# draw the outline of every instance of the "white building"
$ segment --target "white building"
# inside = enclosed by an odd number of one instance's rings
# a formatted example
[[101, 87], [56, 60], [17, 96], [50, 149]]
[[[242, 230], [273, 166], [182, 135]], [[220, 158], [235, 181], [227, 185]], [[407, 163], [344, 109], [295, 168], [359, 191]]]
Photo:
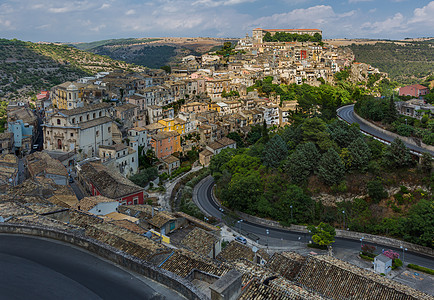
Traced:
[[380, 274], [382, 273], [386, 275], [391, 272], [392, 268], [392, 259], [388, 257], [383, 254], [380, 254], [374, 258], [374, 271]]
[[272, 106], [265, 106], [261, 108], [264, 109], [264, 119], [268, 127], [269, 126], [276, 125], [277, 127], [280, 123], [279, 112], [279, 107], [275, 105], [270, 105]]
[[111, 106], [107, 103], [100, 103], [100, 104], [89, 106], [68, 110], [61, 110], [51, 115], [46, 124], [43, 124], [44, 142], [44, 149], [49, 150], [58, 150], [66, 152], [74, 151], [79, 153], [84, 158], [91, 157], [97, 154], [99, 145], [112, 145], [112, 129], [114, 125], [110, 116], [109, 110]]
[[75, 204], [74, 208], [78, 210], [85, 211], [95, 215], [106, 215], [111, 213], [116, 212], [117, 207], [120, 205], [118, 200], [114, 200], [100, 195], [98, 196], [86, 197], [81, 200]]
[[147, 148], [146, 147], [148, 146], [147, 141], [147, 131], [145, 128], [139, 127], [135, 127], [128, 130], [128, 139], [130, 140], [130, 144], [132, 142], [137, 142], [138, 146]]
[[[127, 177], [136, 174], [138, 169], [138, 150], [127, 146], [123, 144], [116, 144], [110, 146], [102, 145], [99, 147], [99, 151], [98, 155], [102, 160], [104, 165], [110, 166], [111, 165], [115, 167], [124, 177]], [[134, 141], [133, 144], [136, 147], [137, 144]]]

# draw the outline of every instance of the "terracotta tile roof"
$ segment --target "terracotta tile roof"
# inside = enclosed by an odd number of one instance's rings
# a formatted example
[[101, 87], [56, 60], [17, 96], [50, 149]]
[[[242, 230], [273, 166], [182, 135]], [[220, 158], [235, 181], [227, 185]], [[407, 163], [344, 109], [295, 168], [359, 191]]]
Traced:
[[251, 249], [251, 248], [247, 246], [235, 241], [232, 241], [218, 254], [217, 259], [218, 259], [222, 261], [234, 261], [240, 259], [245, 259], [251, 261], [253, 261], [254, 257], [254, 253]]
[[100, 163], [96, 162], [91, 162], [84, 164], [81, 168], [81, 172], [84, 178], [92, 183], [98, 190], [105, 197], [117, 200], [127, 195], [142, 192], [143, 188], [139, 187], [129, 180], [125, 178], [119, 173], [115, 171], [110, 171], [104, 166]]
[[16, 155], [12, 154], [0, 154], [0, 164], [7, 166], [16, 167], [18, 167], [18, 158]]
[[45, 176], [45, 174], [50, 174], [59, 175], [67, 177], [68, 175], [67, 171], [63, 164], [58, 160], [51, 158], [47, 153], [43, 152], [35, 152], [25, 157], [28, 169], [31, 176], [34, 177], [40, 175]]
[[116, 111], [120, 112], [124, 112], [128, 110], [137, 108], [138, 106], [131, 103], [126, 103], [120, 106], [115, 107]]
[[162, 161], [166, 163], [166, 164], [170, 164], [178, 161], [180, 160], [176, 157], [172, 155], [171, 155], [167, 157], [162, 159]]
[[132, 222], [138, 222], [139, 220], [138, 218], [132, 217], [128, 215], [116, 212], [112, 212], [112, 213], [107, 214], [103, 216], [104, 219], [108, 221], [119, 220], [128, 220]]
[[111, 202], [116, 202], [118, 201], [99, 195], [95, 196], [85, 197], [78, 202], [72, 207], [77, 210], [88, 211], [100, 203]]
[[101, 241], [138, 258], [149, 261], [153, 256], [170, 251], [167, 247], [161, 244], [155, 242], [141, 235], [110, 223], [101, 223], [88, 226], [86, 229], [86, 235]]
[[379, 275], [371, 271], [360, 268], [330, 256], [320, 255], [322, 256], [309, 256], [296, 279], [298, 283], [323, 295], [335, 299], [397, 299], [410, 300], [421, 299], [432, 300], [432, 296], [425, 294], [410, 287]]
[[89, 112], [101, 109], [107, 109], [111, 107], [112, 106], [108, 103], [104, 102], [103, 103], [99, 103], [94, 105], [90, 105], [73, 109], [67, 110], [61, 110], [58, 112], [66, 116], [71, 116], [75, 115]]
[[330, 299], [324, 297], [319, 294], [312, 291], [309, 291], [298, 285], [294, 282], [286, 279], [282, 277], [277, 278], [269, 281], [268, 285], [274, 290], [282, 292], [291, 295], [292, 299], [302, 299], [317, 300]]
[[96, 224], [102, 223], [103, 219], [91, 214], [80, 211], [74, 210], [70, 210], [69, 213], [69, 219], [70, 217], [69, 223], [83, 228], [87, 228], [89, 226]]
[[0, 216], [1, 216], [6, 219], [6, 218], [10, 217], [17, 216], [27, 215], [32, 213], [32, 210], [29, 209], [24, 206], [17, 204], [19, 203], [11, 202], [4, 202], [0, 203]]
[[30, 214], [32, 215], [18, 216], [14, 217], [9, 220], [8, 219], [8, 223], [33, 225], [33, 224], [40, 225], [46, 227], [56, 228], [59, 229], [63, 230], [67, 230], [75, 228], [76, 229], [74, 226], [70, 226], [66, 224], [51, 218], [42, 216], [37, 214]]
[[200, 255], [204, 256], [208, 256], [214, 247], [214, 246], [218, 241], [218, 237], [213, 234], [202, 229], [195, 227], [181, 242], [181, 244], [188, 249]]
[[199, 153], [199, 154], [206, 157], [208, 156], [212, 156], [213, 154], [212, 152], [207, 149], [204, 150]]
[[159, 212], [155, 214], [154, 217], [148, 220], [148, 223], [157, 228], [161, 228], [163, 226], [168, 222], [174, 220], [176, 220], [176, 217], [174, 217], [168, 213], [166, 212]]
[[167, 131], [162, 132], [158, 132], [157, 134], [150, 136], [153, 138], [151, 139], [157, 140], [157, 141], [166, 139], [170, 137], [180, 136], [179, 135], [179, 133], [175, 131]]
[[207, 223], [199, 219], [189, 215], [183, 212], [178, 211], [173, 214], [177, 217], [179, 217], [184, 218], [198, 227], [208, 231], [220, 231], [220, 228], [217, 227]]
[[60, 195], [55, 195], [47, 199], [47, 200], [56, 205], [61, 206], [65, 208], [71, 208], [76, 206], [79, 202], [76, 196], [74, 195], [62, 195], [58, 194]]
[[128, 220], [122, 219], [124, 220], [116, 220], [110, 221], [110, 223], [123, 228], [127, 229], [131, 231], [139, 234], [143, 234], [147, 232], [148, 231], [138, 225]]
[[284, 300], [307, 299], [305, 298], [300, 298], [285, 292], [283, 292], [261, 283], [259, 279], [253, 279], [248, 285], [248, 286], [244, 288], [242, 295], [238, 298], [239, 300], [262, 299]]
[[184, 278], [185, 277], [190, 274], [193, 269], [196, 269], [213, 275], [220, 276], [225, 274], [233, 268], [229, 265], [224, 263], [218, 263], [210, 259], [205, 258], [195, 254], [190, 251], [182, 250], [175, 250], [173, 254], [161, 265], [161, 268], [176, 274]]
[[268, 259], [266, 266], [272, 270], [280, 274], [287, 279], [292, 280], [296, 277], [300, 270], [306, 258], [299, 254], [292, 252], [287, 252], [279, 253], [275, 252], [269, 261]]
[[[141, 219], [147, 219], [152, 218], [152, 206], [150, 205], [122, 205], [117, 208], [117, 210], [121, 213], [122, 213]], [[154, 208], [154, 215], [158, 212], [158, 208]]]
[[109, 117], [103, 116], [104, 117], [94, 119], [89, 121], [80, 123], [79, 125], [81, 129], [86, 129], [94, 127], [107, 123], [111, 123], [112, 121]]

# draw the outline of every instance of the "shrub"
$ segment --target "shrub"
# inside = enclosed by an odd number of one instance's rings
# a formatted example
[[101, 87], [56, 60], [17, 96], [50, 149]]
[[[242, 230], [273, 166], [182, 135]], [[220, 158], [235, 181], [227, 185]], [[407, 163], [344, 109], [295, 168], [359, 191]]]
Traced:
[[374, 258], [371, 257], [363, 254], [361, 252], [360, 256], [361, 258], [366, 260], [373, 261], [374, 261]]
[[429, 268], [423, 267], [418, 265], [412, 264], [408, 264], [407, 267], [412, 269], [416, 270], [432, 275], [434, 275], [434, 270]]
[[398, 258], [396, 258], [393, 263], [395, 263], [393, 264], [397, 267], [401, 267], [403, 264], [403, 262]]
[[380, 201], [380, 200], [387, 197], [388, 195], [383, 186], [382, 182], [379, 180], [375, 180], [368, 182], [367, 187], [369, 196], [373, 199], [375, 203], [381, 202]]
[[323, 245], [319, 245], [315, 243], [311, 243], [307, 245], [310, 248], [314, 248], [322, 250], [327, 250], [327, 246]]

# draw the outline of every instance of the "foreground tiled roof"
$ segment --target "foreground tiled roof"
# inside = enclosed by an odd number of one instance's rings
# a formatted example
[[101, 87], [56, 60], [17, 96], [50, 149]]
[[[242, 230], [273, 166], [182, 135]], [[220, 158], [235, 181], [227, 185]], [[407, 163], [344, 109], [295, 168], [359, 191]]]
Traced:
[[161, 228], [163, 225], [172, 220], [176, 220], [177, 219], [168, 213], [164, 212], [159, 212], [155, 214], [154, 217], [148, 220], [149, 224], [150, 224], [158, 228]]
[[299, 254], [292, 252], [284, 252], [282, 253], [275, 253], [267, 263], [266, 266], [272, 270], [280, 274], [284, 277], [290, 280], [293, 280], [299, 272], [306, 258]]
[[163, 245], [155, 242], [141, 235], [110, 223], [101, 223], [86, 227], [86, 235], [123, 251], [138, 258], [149, 261], [154, 256], [170, 250]]
[[254, 254], [250, 247], [247, 246], [235, 241], [232, 241], [218, 254], [217, 259], [218, 259], [222, 261], [232, 261], [240, 259], [245, 259], [253, 262]]
[[83, 176], [93, 184], [103, 196], [113, 199], [118, 199], [130, 194], [137, 193], [143, 191], [143, 188], [139, 187], [129, 180], [125, 178], [119, 173], [115, 171], [109, 171], [106, 167], [99, 163], [90, 162], [83, 165], [82, 170]]
[[176, 274], [182, 277], [186, 277], [194, 269], [200, 270], [207, 273], [218, 276], [221, 276], [227, 273], [232, 267], [227, 264], [220, 264], [210, 259], [207, 259], [194, 254], [192, 252], [184, 250], [177, 250], [162, 264], [161, 268]]
[[202, 229], [195, 227], [181, 242], [181, 244], [190, 250], [200, 255], [207, 256], [212, 250], [214, 246], [218, 239], [215, 235]]
[[409, 300], [420, 299], [433, 299], [433, 297], [397, 282], [393, 281], [371, 271], [360, 268], [330, 256], [309, 256], [302, 268], [296, 280], [305, 287], [320, 293], [325, 296], [335, 299], [370, 299], [374, 300], [391, 299]]

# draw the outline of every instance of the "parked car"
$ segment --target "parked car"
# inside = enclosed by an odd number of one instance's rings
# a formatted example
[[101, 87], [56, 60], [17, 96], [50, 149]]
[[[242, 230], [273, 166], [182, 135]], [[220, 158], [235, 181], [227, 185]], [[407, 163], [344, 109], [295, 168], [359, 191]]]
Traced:
[[74, 181], [73, 177], [71, 175], [69, 178], [69, 183], [73, 183]]
[[247, 244], [247, 241], [244, 237], [238, 236], [236, 238], [235, 236], [235, 241], [237, 241], [243, 244]]

